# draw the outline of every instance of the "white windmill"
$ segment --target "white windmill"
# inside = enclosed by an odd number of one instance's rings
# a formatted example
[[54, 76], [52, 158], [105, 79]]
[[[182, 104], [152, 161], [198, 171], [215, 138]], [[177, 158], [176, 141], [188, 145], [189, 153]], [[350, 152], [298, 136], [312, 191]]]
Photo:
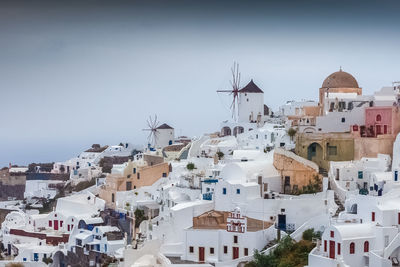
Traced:
[[158, 133], [157, 129], [159, 125], [159, 121], [157, 119], [157, 114], [156, 116], [155, 114], [154, 119], [150, 116], [148, 120], [147, 119], [147, 124], [148, 128], [142, 130], [145, 131], [149, 131], [148, 138], [148, 148], [152, 150], [152, 149], [156, 148], [157, 143], [158, 139]]

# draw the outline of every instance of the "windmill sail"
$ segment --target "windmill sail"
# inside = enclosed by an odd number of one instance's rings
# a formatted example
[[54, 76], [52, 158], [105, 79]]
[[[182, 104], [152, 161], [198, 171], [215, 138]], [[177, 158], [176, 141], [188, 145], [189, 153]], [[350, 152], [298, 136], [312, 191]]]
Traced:
[[157, 119], [157, 115], [155, 115], [153, 119], [150, 115], [149, 119], [147, 119], [147, 126], [148, 128], [142, 130], [145, 131], [149, 131], [148, 137], [147, 138], [149, 147], [155, 148], [157, 144], [158, 134], [157, 128], [159, 124], [159, 122]]
[[233, 96], [233, 99], [230, 108], [232, 112], [232, 117], [236, 122], [238, 115], [238, 99], [240, 84], [240, 77], [241, 75], [239, 71], [239, 64], [235, 62], [232, 68], [231, 67], [232, 79], [230, 82], [232, 87], [232, 90], [217, 90], [218, 93], [228, 93]]

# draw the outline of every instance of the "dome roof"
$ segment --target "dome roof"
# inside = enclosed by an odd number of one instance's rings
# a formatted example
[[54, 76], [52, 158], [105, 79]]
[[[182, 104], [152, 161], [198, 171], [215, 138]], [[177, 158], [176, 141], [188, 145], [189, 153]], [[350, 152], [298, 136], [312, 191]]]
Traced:
[[335, 72], [328, 76], [324, 81], [322, 85], [322, 88], [359, 88], [357, 80], [350, 74], [341, 70], [337, 71], [339, 72]]

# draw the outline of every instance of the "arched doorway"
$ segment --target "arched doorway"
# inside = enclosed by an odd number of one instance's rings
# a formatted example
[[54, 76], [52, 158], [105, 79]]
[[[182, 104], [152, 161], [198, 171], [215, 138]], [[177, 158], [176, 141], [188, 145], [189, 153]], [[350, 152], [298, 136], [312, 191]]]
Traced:
[[222, 128], [221, 131], [221, 135], [224, 136], [228, 136], [232, 135], [232, 133], [231, 128], [230, 128], [226, 126]]
[[237, 135], [242, 133], [244, 132], [244, 128], [240, 126], [236, 126], [236, 128], [235, 126], [233, 130], [233, 134], [236, 138]]
[[317, 143], [314, 142], [308, 146], [307, 153], [307, 159], [312, 161], [316, 163], [320, 166], [321, 163], [323, 159], [323, 150], [321, 145]]

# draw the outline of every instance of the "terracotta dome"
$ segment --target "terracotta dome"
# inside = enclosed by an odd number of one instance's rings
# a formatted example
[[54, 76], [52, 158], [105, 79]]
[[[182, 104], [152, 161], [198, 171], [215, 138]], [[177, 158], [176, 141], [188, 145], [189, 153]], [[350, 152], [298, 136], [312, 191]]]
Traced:
[[324, 81], [322, 85], [322, 88], [359, 88], [357, 80], [350, 74], [341, 70], [333, 73], [327, 77]]

